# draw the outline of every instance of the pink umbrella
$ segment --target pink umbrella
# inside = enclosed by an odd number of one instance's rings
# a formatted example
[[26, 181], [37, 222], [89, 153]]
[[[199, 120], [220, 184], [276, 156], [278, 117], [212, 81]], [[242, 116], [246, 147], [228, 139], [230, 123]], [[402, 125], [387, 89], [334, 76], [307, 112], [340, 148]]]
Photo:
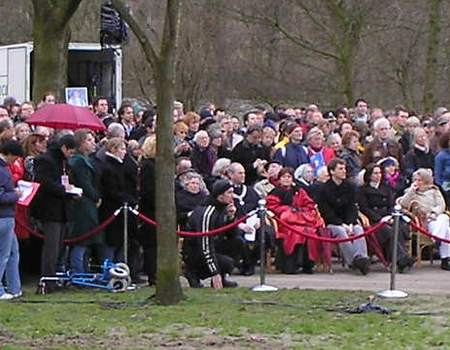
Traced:
[[36, 125], [44, 126], [59, 129], [69, 129], [73, 130], [85, 128], [95, 131], [102, 131], [106, 129], [106, 127], [98, 117], [88, 109], [84, 107], [79, 107], [66, 104], [56, 104], [52, 105], [48, 105], [39, 109], [26, 120], [26, 123]]

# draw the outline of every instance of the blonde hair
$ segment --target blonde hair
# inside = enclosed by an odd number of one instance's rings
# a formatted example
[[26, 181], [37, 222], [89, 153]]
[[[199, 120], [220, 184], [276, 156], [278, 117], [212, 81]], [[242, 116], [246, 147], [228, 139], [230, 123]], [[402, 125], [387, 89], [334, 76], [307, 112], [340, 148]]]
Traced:
[[142, 154], [140, 157], [140, 161], [142, 161], [146, 159], [155, 158], [156, 154], [156, 136], [157, 135], [153, 134], [146, 138], [142, 146]]
[[113, 153], [114, 151], [115, 150], [122, 146], [122, 145], [126, 147], [126, 142], [124, 139], [116, 137], [109, 139], [106, 143], [105, 147], [108, 152]]
[[189, 130], [188, 124], [187, 126], [186, 123], [182, 121], [177, 121], [173, 126], [173, 130], [174, 134], [178, 133], [183, 131], [187, 133]]

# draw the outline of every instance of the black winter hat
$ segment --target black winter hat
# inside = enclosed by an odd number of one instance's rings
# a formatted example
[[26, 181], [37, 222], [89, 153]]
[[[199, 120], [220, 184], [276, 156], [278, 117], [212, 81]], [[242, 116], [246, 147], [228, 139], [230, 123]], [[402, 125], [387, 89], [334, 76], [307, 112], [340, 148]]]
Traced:
[[211, 194], [216, 198], [220, 195], [224, 193], [230, 188], [232, 187], [232, 184], [227, 180], [219, 179], [221, 180], [218, 180], [214, 183]]

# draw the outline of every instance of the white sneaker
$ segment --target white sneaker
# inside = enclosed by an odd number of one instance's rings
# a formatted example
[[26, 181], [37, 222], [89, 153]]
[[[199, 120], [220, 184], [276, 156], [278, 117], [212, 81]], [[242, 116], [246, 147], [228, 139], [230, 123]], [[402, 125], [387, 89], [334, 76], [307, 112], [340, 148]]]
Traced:
[[10, 300], [14, 298], [14, 296], [13, 295], [8, 293], [5, 293], [0, 296], [0, 301], [3, 300]]
[[15, 298], [18, 298], [22, 296], [22, 291], [17, 292], [19, 293], [13, 294], [14, 299]]

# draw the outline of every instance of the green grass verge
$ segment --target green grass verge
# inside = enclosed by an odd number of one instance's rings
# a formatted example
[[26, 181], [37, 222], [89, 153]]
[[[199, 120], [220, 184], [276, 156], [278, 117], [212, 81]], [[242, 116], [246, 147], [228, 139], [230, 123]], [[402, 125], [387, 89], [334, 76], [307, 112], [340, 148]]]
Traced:
[[142, 288], [136, 291], [116, 294], [92, 290], [70, 291], [48, 295], [35, 295], [29, 290], [21, 300], [0, 303], [0, 349], [79, 349], [83, 348], [96, 349], [116, 348], [131, 349], [149, 348], [210, 349], [408, 349], [450, 349], [450, 333], [448, 329], [450, 318], [448, 308], [450, 297], [413, 296], [406, 300], [394, 302], [376, 299], [375, 303], [396, 311], [391, 315], [368, 314], [353, 315], [345, 312], [346, 308], [352, 308], [366, 302], [370, 292], [294, 290], [283, 290], [273, 293], [256, 293], [243, 288], [217, 291], [207, 288], [200, 290], [184, 289], [186, 298], [178, 305], [167, 307], [157, 306], [148, 298], [154, 291], [148, 288]]

